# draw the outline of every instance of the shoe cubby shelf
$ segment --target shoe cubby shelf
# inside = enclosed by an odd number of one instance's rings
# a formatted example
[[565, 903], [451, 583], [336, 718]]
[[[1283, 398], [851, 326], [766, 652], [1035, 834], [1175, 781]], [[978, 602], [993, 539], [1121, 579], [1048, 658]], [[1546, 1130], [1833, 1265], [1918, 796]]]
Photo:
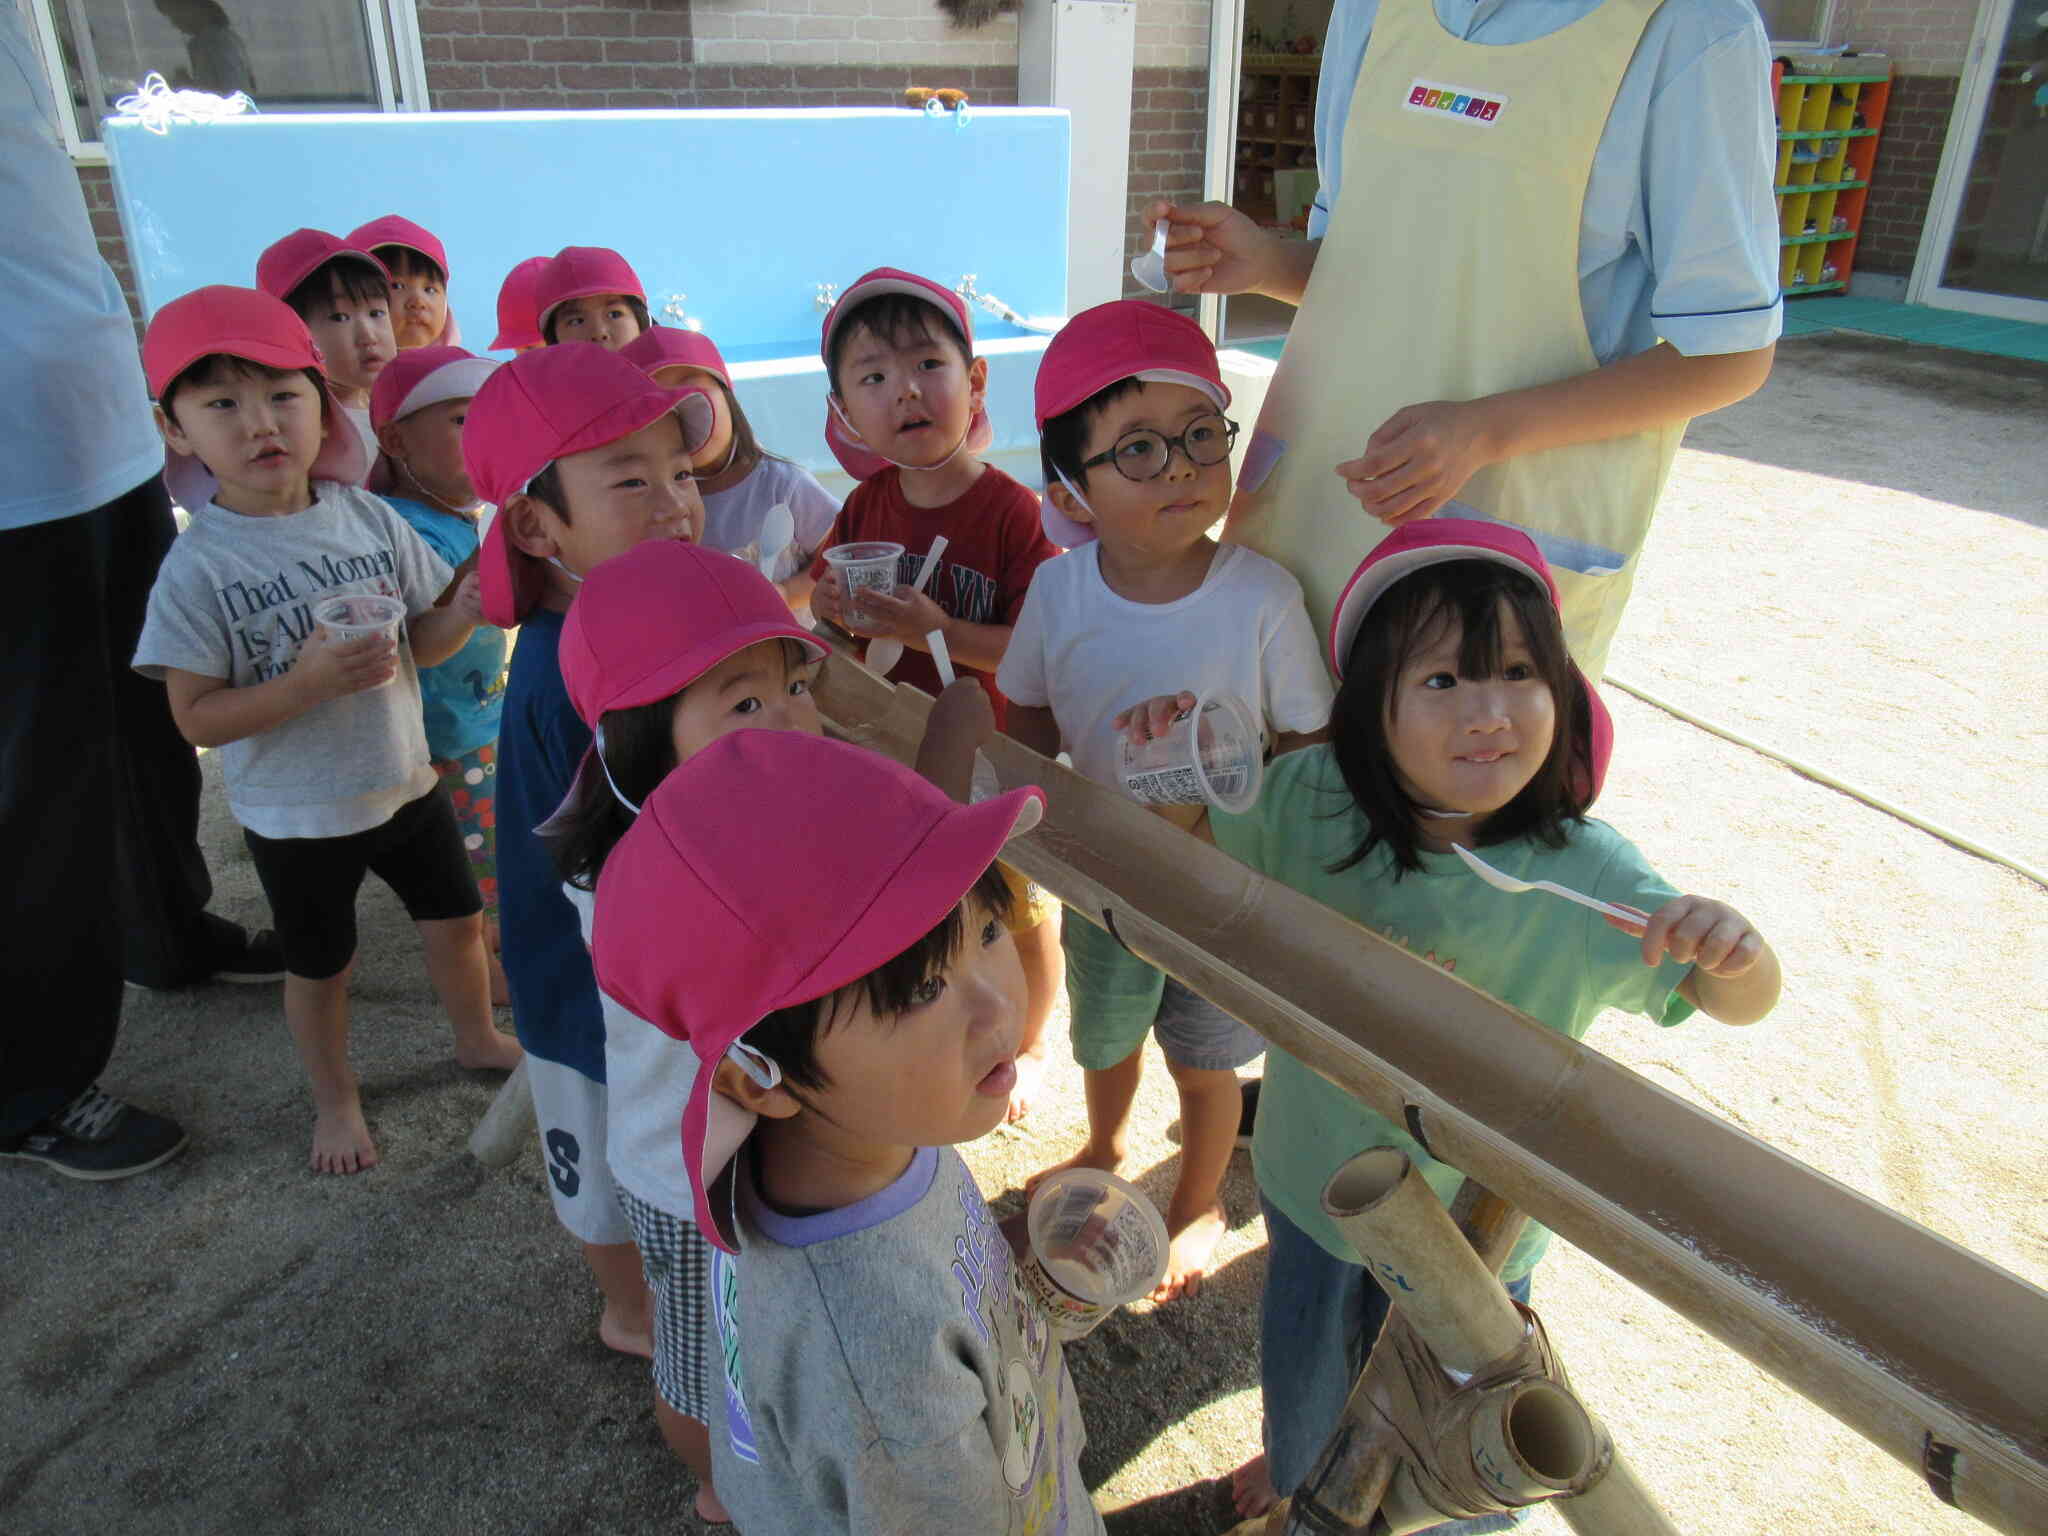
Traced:
[[1780, 283], [1786, 297], [1846, 288], [1865, 211], [1869, 180], [1890, 91], [1889, 76], [1811, 76], [1784, 74], [1776, 79], [1777, 155], [1774, 183], [1781, 243]]

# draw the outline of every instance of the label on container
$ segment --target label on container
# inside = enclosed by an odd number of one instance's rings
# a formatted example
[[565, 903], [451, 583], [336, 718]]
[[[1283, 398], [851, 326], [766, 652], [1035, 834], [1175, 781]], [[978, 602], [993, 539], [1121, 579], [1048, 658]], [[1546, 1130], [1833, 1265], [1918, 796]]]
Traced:
[[1133, 798], [1144, 804], [1192, 804], [1205, 802], [1209, 798], [1204, 793], [1200, 780], [1192, 767], [1179, 766], [1126, 773], [1124, 783], [1127, 793]]

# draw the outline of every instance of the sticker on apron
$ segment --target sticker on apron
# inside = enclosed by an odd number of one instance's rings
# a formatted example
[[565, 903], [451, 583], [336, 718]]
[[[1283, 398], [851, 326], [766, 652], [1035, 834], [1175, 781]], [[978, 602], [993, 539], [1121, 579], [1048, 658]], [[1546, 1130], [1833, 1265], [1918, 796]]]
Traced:
[[1255, 430], [1246, 451], [1238, 482], [1239, 490], [1256, 494], [1288, 448], [1287, 441], [1265, 430]]

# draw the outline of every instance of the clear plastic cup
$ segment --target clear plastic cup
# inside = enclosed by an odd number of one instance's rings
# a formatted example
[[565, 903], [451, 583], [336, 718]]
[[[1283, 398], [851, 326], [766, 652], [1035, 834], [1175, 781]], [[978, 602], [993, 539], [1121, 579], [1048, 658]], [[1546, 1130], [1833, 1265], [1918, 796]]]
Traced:
[[1139, 1189], [1115, 1175], [1088, 1168], [1070, 1168], [1048, 1178], [1034, 1191], [1026, 1217], [1030, 1250], [1019, 1268], [1024, 1282], [1046, 1316], [1053, 1335], [1065, 1342], [1089, 1334], [1114, 1308], [1147, 1295], [1166, 1272], [1169, 1237], [1162, 1217]]
[[[399, 627], [406, 618], [405, 604], [397, 598], [375, 594], [347, 594], [326, 598], [313, 605], [312, 614], [315, 621], [337, 641], [345, 642], [376, 634], [386, 635], [396, 642]], [[395, 675], [374, 686], [387, 687], [395, 680]]]
[[827, 562], [840, 576], [846, 618], [855, 624], [873, 622], [872, 617], [863, 607], [860, 596], [867, 591], [893, 592], [898, 582], [899, 561], [905, 550], [900, 543], [875, 541], [836, 545], [824, 551]]
[[1175, 717], [1165, 732], [1143, 743], [1132, 743], [1127, 736], [1121, 740], [1120, 776], [1127, 795], [1145, 804], [1210, 804], [1231, 812], [1245, 811], [1256, 801], [1263, 774], [1264, 743], [1258, 722], [1241, 699], [1227, 693], [1200, 696], [1193, 708]]

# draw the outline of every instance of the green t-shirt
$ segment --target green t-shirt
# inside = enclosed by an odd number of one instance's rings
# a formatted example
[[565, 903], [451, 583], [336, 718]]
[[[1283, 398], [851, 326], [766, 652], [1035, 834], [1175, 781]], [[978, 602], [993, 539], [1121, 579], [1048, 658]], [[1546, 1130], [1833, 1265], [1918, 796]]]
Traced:
[[[1327, 867], [1357, 846], [1367, 827], [1345, 788], [1331, 748], [1325, 744], [1290, 754], [1270, 765], [1258, 803], [1244, 815], [1211, 812], [1217, 846], [1258, 870], [1394, 941], [1548, 1026], [1578, 1039], [1603, 1010], [1616, 1007], [1672, 1026], [1695, 1011], [1676, 991], [1691, 967], [1668, 960], [1653, 969], [1642, 964], [1638, 943], [1587, 908], [1539, 894], [1510, 895], [1482, 883], [1453, 853], [1423, 854], [1423, 869], [1396, 878], [1384, 844], [1352, 868], [1333, 874]], [[1404, 1131], [1277, 1048], [1268, 1053], [1253, 1150], [1258, 1185], [1275, 1206], [1333, 1255], [1356, 1264], [1359, 1255], [1320, 1206], [1324, 1186], [1338, 1167], [1363, 1149], [1390, 1145], [1403, 1149], [1446, 1205], [1453, 1199], [1463, 1175], [1431, 1157]], [[1515, 877], [1552, 880], [1606, 900], [1653, 911], [1677, 894], [1624, 838], [1602, 821], [1579, 824], [1563, 850], [1528, 840], [1486, 846], [1485, 859]], [[1502, 1273], [1509, 1281], [1529, 1273], [1548, 1245], [1548, 1230], [1531, 1221]]]

